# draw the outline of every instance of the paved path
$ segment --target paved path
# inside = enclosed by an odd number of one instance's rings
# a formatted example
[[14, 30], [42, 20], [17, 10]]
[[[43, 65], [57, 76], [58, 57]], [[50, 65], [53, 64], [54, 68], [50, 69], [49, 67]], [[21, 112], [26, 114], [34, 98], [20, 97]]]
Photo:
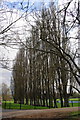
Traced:
[[0, 105], [0, 120], [1, 120], [2, 116], [2, 107]]
[[69, 108], [60, 108], [50, 109], [36, 110], [5, 110], [7, 111], [3, 110], [2, 117], [5, 118], [13, 118], [11, 117], [20, 118], [50, 118], [63, 117], [67, 115], [69, 113], [75, 111], [79, 111], [80, 109], [80, 108], [76, 107], [73, 107]]

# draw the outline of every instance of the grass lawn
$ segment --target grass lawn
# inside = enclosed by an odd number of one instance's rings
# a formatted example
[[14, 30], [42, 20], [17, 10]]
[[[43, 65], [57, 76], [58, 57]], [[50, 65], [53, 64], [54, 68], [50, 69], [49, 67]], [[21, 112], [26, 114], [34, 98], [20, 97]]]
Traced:
[[[21, 109], [49, 109], [49, 107], [35, 106], [27, 105], [23, 104], [22, 103], [20, 107], [20, 104], [14, 104], [14, 101], [5, 101], [7, 102], [3, 101], [2, 103], [2, 107], [8, 109], [20, 109], [21, 106]], [[69, 103], [70, 107], [80, 107], [80, 103]], [[69, 100], [71, 101], [79, 101], [79, 98], [73, 98], [71, 99]], [[61, 106], [61, 105], [58, 101], [57, 104], [58, 108], [62, 107]], [[59, 101], [59, 99], [56, 100]]]
[[[13, 102], [9, 103], [11, 102], [5, 102], [7, 103], [3, 102], [2, 106], [4, 109], [6, 105], [6, 109], [20, 109], [20, 104], [14, 104]], [[28, 109], [48, 109], [48, 107], [35, 106], [28, 105], [22, 104], [21, 105], [21, 109], [25, 109], [23, 110]]]
[[[7, 102], [3, 101], [2, 103], [2, 107], [5, 108], [6, 105], [6, 109], [20, 109], [20, 104], [15, 104], [14, 101], [5, 101]], [[48, 107], [35, 106], [28, 105], [24, 104], [21, 104], [21, 109], [48, 109]]]
[[[74, 104], [70, 103], [69, 102], [70, 107], [80, 107], [80, 103], [72, 103]], [[57, 103], [58, 108], [62, 107], [61, 106], [60, 103]]]
[[80, 101], [80, 98], [71, 98], [68, 100], [73, 101]]
[[70, 113], [70, 115], [75, 116], [80, 116], [80, 111], [78, 111]]
[[[71, 106], [69, 107], [80, 107], [80, 98], [71, 98], [68, 100], [73, 102], [68, 104]], [[58, 103], [60, 101], [60, 99], [57, 99], [58, 102], [57, 103], [57, 104], [60, 109], [60, 103]], [[79, 103], [73, 103], [77, 101]]]
[[[69, 101], [80, 101], [80, 98], [70, 98]], [[60, 99], [57, 99], [57, 101], [60, 101]]]
[[80, 111], [75, 111], [77, 112], [71, 112], [69, 115], [69, 119], [67, 120], [76, 120], [80, 118]]

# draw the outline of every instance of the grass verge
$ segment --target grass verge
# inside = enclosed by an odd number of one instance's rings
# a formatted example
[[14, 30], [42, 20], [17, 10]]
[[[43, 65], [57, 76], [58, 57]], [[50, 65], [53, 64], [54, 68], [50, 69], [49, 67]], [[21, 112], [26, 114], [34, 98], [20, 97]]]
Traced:
[[80, 111], [75, 111], [77, 112], [71, 112], [69, 115], [69, 116], [68, 120], [79, 120], [80, 118]]

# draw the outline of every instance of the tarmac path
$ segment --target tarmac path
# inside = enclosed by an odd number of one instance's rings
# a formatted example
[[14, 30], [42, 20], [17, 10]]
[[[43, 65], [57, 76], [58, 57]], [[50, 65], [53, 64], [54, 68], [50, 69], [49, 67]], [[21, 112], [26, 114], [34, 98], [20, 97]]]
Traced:
[[58, 118], [67, 116], [70, 112], [80, 111], [80, 108], [78, 107], [70, 107], [66, 108], [61, 108], [49, 109], [45, 109], [37, 110], [39, 109], [35, 110], [3, 110], [2, 113], [2, 118]]

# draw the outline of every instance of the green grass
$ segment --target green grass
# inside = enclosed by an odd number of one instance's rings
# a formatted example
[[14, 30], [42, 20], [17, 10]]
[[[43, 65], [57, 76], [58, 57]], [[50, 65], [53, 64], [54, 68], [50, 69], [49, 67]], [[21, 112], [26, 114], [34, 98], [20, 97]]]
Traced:
[[[72, 103], [74, 104], [70, 103], [69, 102], [70, 107], [80, 107], [80, 103]], [[70, 98], [69, 101], [80, 101], [80, 98]], [[60, 109], [60, 103], [57, 103], [57, 104]], [[57, 99], [57, 101], [60, 101], [60, 99]]]
[[[73, 103], [73, 106], [72, 103], [69, 103], [70, 107], [80, 107], [80, 103]], [[57, 103], [58, 108], [62, 107], [61, 106], [60, 103]]]
[[[10, 102], [6, 103], [6, 105], [5, 104], [4, 102], [2, 105], [2, 107], [5, 108], [5, 105], [7, 110], [8, 109], [20, 109], [20, 104], [8, 103]], [[33, 106], [29, 105], [21, 104], [21, 109], [49, 109], [49, 107], [45, 107], [37, 106]], [[74, 103], [73, 106], [74, 107], [78, 107], [78, 103]], [[60, 103], [57, 103], [58, 108], [60, 108], [61, 107]], [[72, 107], [72, 104], [70, 102], [70, 107]], [[80, 105], [79, 104], [79, 106], [80, 106]]]
[[[71, 98], [68, 100], [73, 101], [79, 101], [78, 103], [73, 103], [73, 107], [80, 107], [80, 103], [80, 98]], [[70, 103], [70, 108], [72, 105], [72, 103]]]
[[[13, 99], [12, 101], [6, 101], [6, 109], [20, 109], [20, 104], [14, 104], [14, 103]], [[38, 106], [34, 106], [22, 104], [21, 107], [21, 109], [49, 109], [49, 107], [44, 107]], [[70, 107], [80, 107], [80, 103], [72, 103], [74, 104], [70, 103], [69, 102]], [[69, 99], [72, 101], [79, 101], [79, 98], [71, 98], [73, 99]], [[5, 101], [1, 102], [3, 103], [2, 106], [4, 109], [5, 107]], [[61, 107], [61, 104], [57, 102], [58, 109], [59, 108]], [[58, 98], [57, 101], [60, 101]]]
[[73, 106], [72, 105], [72, 103], [69, 103], [70, 107], [75, 107], [80, 107], [80, 103], [73, 103]]
[[68, 100], [73, 101], [80, 101], [80, 98], [71, 98]]
[[14, 100], [10, 101], [2, 101], [2, 103], [6, 103], [4, 102], [9, 103], [14, 103]]
[[[6, 102], [6, 105], [5, 104], [3, 101], [2, 107], [5, 108], [5, 105], [7, 110], [8, 109], [20, 109], [20, 104], [17, 104]], [[28, 105], [22, 104], [21, 105], [21, 109], [48, 109], [48, 107], [35, 106]]]
[[71, 112], [71, 114], [69, 115], [76, 116], [80, 115], [80, 111], [75, 111], [77, 112]]
[[69, 115], [69, 120], [77, 120], [77, 118], [80, 118], [80, 111], [75, 111], [77, 112], [71, 112]]
[[[80, 101], [80, 98], [71, 98], [68, 100], [73, 101]], [[57, 99], [57, 101], [60, 101], [60, 99]]]

